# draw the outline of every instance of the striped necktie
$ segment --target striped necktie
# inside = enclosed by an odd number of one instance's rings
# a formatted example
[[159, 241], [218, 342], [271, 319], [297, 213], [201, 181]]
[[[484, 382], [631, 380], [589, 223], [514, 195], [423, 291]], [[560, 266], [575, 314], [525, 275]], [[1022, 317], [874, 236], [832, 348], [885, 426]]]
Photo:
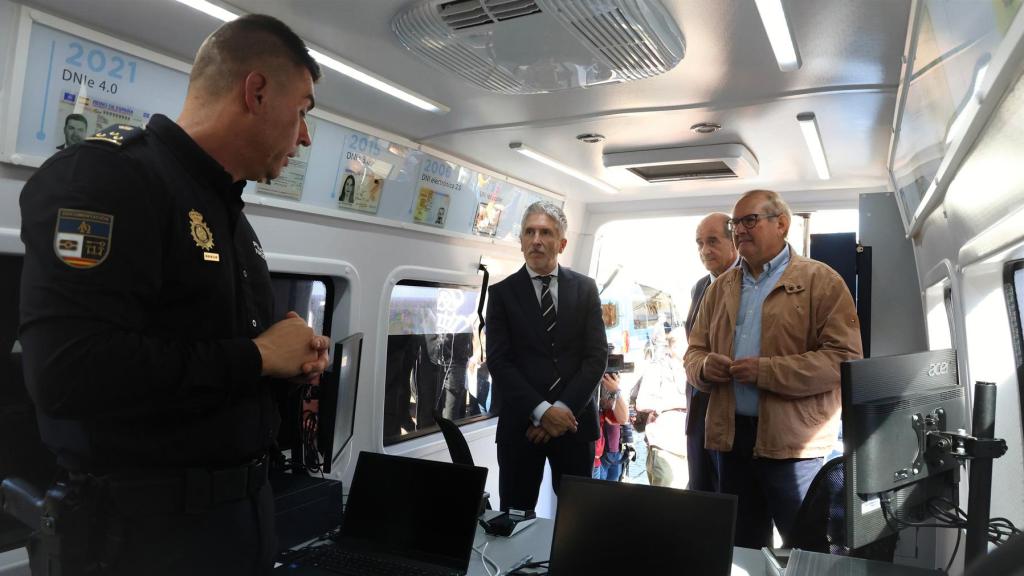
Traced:
[[553, 332], [557, 324], [557, 315], [550, 289], [551, 274], [545, 276], [537, 276], [541, 281], [542, 285], [541, 290], [541, 304], [542, 314], [544, 321], [544, 327], [554, 343], [555, 332]]
[[[552, 348], [552, 354], [555, 355], [555, 341], [557, 321], [557, 316], [550, 288], [550, 283], [552, 275], [536, 276], [542, 283], [541, 290], [541, 307], [543, 319], [543, 324], [551, 340]], [[548, 401], [552, 402], [557, 398], [560, 391], [558, 386], [561, 381], [560, 376], [555, 378], [554, 382], [549, 387], [547, 396]]]

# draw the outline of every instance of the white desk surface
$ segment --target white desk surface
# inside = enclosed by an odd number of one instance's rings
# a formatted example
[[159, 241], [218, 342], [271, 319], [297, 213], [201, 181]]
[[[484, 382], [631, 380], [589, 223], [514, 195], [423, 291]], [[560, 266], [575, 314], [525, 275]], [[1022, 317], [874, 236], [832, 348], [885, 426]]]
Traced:
[[[478, 527], [474, 546], [479, 549], [487, 542], [486, 556], [496, 562], [503, 571], [528, 554], [532, 554], [535, 561], [545, 560], [549, 558], [554, 523], [552, 519], [538, 518], [536, 522], [518, 534], [510, 538], [490, 536], [486, 535], [482, 528]], [[767, 576], [764, 555], [758, 550], [743, 548], [734, 548], [731, 576]], [[487, 576], [480, 554], [474, 550], [467, 576]]]

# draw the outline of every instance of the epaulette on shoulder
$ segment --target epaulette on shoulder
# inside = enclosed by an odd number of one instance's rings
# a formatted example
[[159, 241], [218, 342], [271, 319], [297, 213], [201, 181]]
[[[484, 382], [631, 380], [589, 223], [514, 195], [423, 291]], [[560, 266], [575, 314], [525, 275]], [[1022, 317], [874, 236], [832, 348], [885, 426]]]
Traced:
[[97, 142], [102, 142], [115, 145], [121, 147], [134, 140], [138, 139], [145, 133], [145, 129], [126, 124], [117, 124], [109, 126], [87, 138], [86, 141]]

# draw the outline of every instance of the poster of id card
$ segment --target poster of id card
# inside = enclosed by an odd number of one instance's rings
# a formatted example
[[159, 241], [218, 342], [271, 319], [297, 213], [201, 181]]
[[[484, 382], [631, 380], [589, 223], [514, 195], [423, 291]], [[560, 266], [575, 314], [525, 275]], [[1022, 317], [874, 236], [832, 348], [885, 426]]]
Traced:
[[438, 227], [444, 227], [447, 221], [447, 215], [450, 205], [450, 194], [423, 187], [419, 189], [413, 216], [413, 221], [417, 223]]

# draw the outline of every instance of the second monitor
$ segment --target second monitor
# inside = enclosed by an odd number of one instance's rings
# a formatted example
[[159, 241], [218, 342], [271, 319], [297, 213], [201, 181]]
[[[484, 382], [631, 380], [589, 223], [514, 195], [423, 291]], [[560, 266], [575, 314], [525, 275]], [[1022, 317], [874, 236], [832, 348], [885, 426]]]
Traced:
[[841, 366], [844, 440], [847, 459], [845, 474], [846, 544], [850, 548], [860, 548], [892, 533], [899, 521], [905, 518], [924, 518], [929, 501], [944, 497], [956, 505], [959, 464], [955, 458], [937, 456], [929, 447], [930, 433], [964, 430], [968, 428], [965, 389], [959, 384], [956, 353], [952, 349], [844, 362]]

